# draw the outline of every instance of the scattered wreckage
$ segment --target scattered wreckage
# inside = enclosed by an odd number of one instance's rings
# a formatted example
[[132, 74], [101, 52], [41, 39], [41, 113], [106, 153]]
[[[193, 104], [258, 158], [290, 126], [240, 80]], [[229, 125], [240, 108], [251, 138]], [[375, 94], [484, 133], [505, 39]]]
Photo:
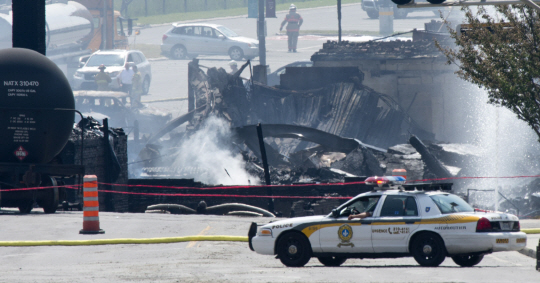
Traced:
[[[334, 196], [350, 197], [370, 189], [357, 183], [367, 176], [391, 175], [394, 169], [406, 169], [408, 180], [455, 179], [454, 192], [466, 198], [467, 182], [458, 178], [471, 172], [470, 168], [471, 161], [479, 158], [470, 145], [462, 145], [427, 142], [434, 139], [433, 134], [423, 131], [391, 98], [362, 85], [362, 73], [338, 68], [309, 67], [307, 72], [288, 71], [282, 77], [282, 86], [269, 87], [252, 80], [246, 83], [238, 76], [249, 63], [244, 64], [236, 74], [229, 74], [223, 69], [209, 68], [205, 73], [195, 58], [189, 65], [189, 112], [173, 120], [147, 139], [147, 143], [139, 154], [138, 161], [131, 165], [130, 172], [137, 172], [137, 178], [147, 178], [144, 183], [149, 186], [140, 191], [169, 193], [175, 190], [158, 190], [152, 188], [152, 182], [158, 183], [175, 178], [190, 179], [209, 174], [214, 168], [190, 167], [175, 168], [171, 166], [178, 155], [179, 146], [192, 135], [205, 127], [205, 122], [211, 117], [222, 118], [231, 129], [231, 139], [226, 147], [244, 160], [246, 169], [251, 175], [259, 177], [253, 183], [264, 183], [264, 168], [255, 124], [262, 123], [265, 149], [270, 170], [271, 184], [283, 186], [269, 189], [258, 187], [249, 190], [250, 194], [294, 196], [290, 199], [256, 199], [220, 197], [219, 183], [197, 184], [198, 188], [217, 188], [212, 193], [216, 196], [205, 199], [211, 206], [233, 202], [264, 208], [279, 216], [298, 216], [328, 213], [343, 201], [323, 197]], [[193, 208], [199, 205], [201, 198], [196, 197], [170, 198], [133, 197], [135, 211], [141, 211], [157, 203], [178, 204]], [[290, 89], [288, 81], [310, 80], [302, 75], [322, 78], [316, 89]], [[509, 199], [501, 207], [513, 213], [519, 214]], [[320, 196], [320, 199], [301, 199], [301, 196]], [[232, 190], [231, 194], [246, 194], [245, 190]], [[477, 203], [480, 207], [492, 209], [491, 204]], [[184, 131], [175, 130], [180, 126], [187, 123]], [[331, 76], [328, 72], [350, 75]], [[186, 193], [201, 193], [194, 188]], [[176, 213], [186, 213], [186, 210], [176, 209]], [[341, 185], [324, 186], [328, 183], [336, 183]], [[295, 187], [296, 183], [308, 186]]]

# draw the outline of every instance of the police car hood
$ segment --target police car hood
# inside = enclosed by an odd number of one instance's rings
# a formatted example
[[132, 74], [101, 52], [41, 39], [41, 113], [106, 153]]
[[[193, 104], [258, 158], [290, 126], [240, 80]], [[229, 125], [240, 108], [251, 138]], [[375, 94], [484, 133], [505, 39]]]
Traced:
[[281, 220], [269, 223], [263, 226], [264, 228], [279, 229], [287, 228], [288, 229], [296, 226], [301, 224], [317, 222], [323, 221], [326, 217], [322, 215], [318, 216], [313, 216], [299, 217]]

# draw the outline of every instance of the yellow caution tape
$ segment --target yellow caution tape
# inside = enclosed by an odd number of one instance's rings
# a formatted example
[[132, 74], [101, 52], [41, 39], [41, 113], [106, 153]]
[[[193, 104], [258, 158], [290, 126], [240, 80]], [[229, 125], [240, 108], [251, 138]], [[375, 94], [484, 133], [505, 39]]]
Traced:
[[531, 229], [521, 229], [521, 232], [523, 232], [527, 234], [540, 234], [540, 228], [533, 228]]
[[78, 240], [64, 240], [42, 241], [0, 241], [0, 246], [67, 246], [90, 245], [103, 245], [126, 244], [150, 244], [171, 243], [195, 241], [225, 241], [248, 242], [248, 237], [244, 236], [235, 236], [213, 235], [200, 235], [198, 236], [172, 237], [158, 238], [144, 238], [138, 239], [130, 238], [108, 239]]

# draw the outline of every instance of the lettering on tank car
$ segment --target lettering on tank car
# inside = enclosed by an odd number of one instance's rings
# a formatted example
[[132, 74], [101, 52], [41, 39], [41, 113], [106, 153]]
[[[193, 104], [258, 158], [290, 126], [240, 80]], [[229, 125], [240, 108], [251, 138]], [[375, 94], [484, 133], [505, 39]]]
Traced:
[[278, 229], [291, 227], [294, 225], [291, 223], [289, 224], [278, 225], [274, 225], [273, 224], [272, 229]]

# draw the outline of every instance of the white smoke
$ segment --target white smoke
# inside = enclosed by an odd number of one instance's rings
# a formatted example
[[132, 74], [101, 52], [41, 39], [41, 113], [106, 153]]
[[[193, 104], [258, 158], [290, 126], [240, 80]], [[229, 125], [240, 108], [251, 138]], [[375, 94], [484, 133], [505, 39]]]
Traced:
[[258, 178], [249, 174], [245, 169], [245, 163], [240, 153], [234, 153], [232, 149], [232, 134], [228, 123], [222, 119], [212, 116], [205, 120], [204, 125], [194, 134], [181, 144], [178, 150], [178, 155], [173, 165], [178, 168], [182, 168], [195, 167], [207, 172], [206, 174], [197, 174], [191, 177], [198, 181], [208, 184], [239, 185], [258, 184]]

